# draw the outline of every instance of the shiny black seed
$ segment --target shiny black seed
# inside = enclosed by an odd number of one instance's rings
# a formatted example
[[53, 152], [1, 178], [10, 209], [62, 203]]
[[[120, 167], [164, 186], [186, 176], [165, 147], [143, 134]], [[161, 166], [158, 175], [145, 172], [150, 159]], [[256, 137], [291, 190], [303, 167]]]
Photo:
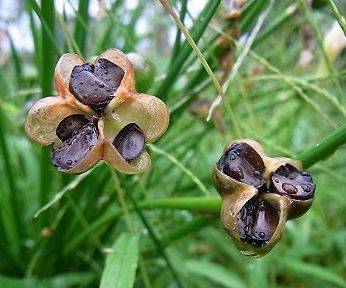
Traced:
[[247, 202], [245, 204], [239, 212], [237, 218], [237, 225], [240, 239], [256, 248], [265, 246], [270, 240], [276, 229], [278, 225], [279, 221], [279, 216], [276, 210], [267, 202], [256, 198], [252, 198]]
[[262, 159], [258, 153], [249, 145], [245, 143], [237, 143], [232, 145], [230, 149], [224, 153], [218, 162], [217, 167], [220, 171], [229, 176], [240, 182], [250, 185], [254, 186], [262, 191], [266, 191], [266, 186], [265, 181], [263, 178], [264, 168], [264, 164]]
[[[107, 104], [111, 101], [114, 96], [113, 95], [117, 90], [124, 76], [125, 72], [117, 65], [105, 59], [99, 59], [95, 66], [87, 63], [82, 65], [78, 65], [73, 68], [69, 84], [69, 90], [74, 95], [77, 100], [86, 105], [87, 105], [97, 112], [102, 112]], [[109, 77], [111, 79], [105, 78], [105, 74]], [[107, 67], [105, 71], [105, 67]]]
[[138, 157], [142, 152], [144, 148], [145, 142], [145, 137], [143, 132], [138, 125], [134, 123], [130, 123], [121, 129], [117, 136], [114, 138], [113, 144], [123, 158], [127, 161], [132, 160]]
[[55, 167], [59, 170], [65, 171], [71, 169], [77, 165], [81, 160], [85, 158], [88, 152], [90, 147], [94, 147], [96, 145], [98, 134], [95, 126], [91, 123], [84, 125], [81, 129], [75, 130], [70, 138], [58, 145], [53, 148], [52, 153], [52, 162]]
[[311, 175], [306, 171], [300, 171], [293, 166], [288, 164], [280, 166], [272, 175], [271, 178], [270, 192], [282, 195], [286, 195], [293, 199], [304, 200], [313, 198], [316, 186], [313, 181]]
[[69, 116], [68, 116], [61, 121], [58, 126], [56, 130], [56, 133], [58, 137], [61, 141], [65, 141], [71, 137], [74, 131], [80, 129], [90, 121], [82, 114], [74, 114]]

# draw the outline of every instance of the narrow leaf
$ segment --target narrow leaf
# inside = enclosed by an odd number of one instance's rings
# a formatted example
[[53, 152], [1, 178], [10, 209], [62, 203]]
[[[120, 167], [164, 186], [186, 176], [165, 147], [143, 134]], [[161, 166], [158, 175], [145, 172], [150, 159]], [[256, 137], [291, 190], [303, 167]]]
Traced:
[[223, 285], [222, 287], [227, 287], [231, 288], [235, 287], [240, 288], [245, 287], [245, 283], [241, 280], [237, 274], [233, 273], [227, 269], [220, 265], [211, 262], [205, 261], [195, 261], [191, 260], [186, 263], [186, 269], [190, 272], [199, 275], [208, 279], [215, 283]]
[[101, 281], [100, 288], [132, 288], [135, 280], [135, 273], [137, 268], [139, 255], [139, 235], [131, 233], [123, 233], [116, 241], [113, 247], [113, 251], [107, 256], [106, 263], [103, 273]]

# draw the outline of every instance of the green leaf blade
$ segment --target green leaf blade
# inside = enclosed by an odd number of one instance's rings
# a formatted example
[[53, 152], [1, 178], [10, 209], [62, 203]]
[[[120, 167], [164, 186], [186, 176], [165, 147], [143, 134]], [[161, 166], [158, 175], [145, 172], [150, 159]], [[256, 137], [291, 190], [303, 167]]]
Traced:
[[132, 233], [123, 233], [116, 241], [113, 246], [113, 252], [108, 255], [106, 260], [106, 264], [103, 273], [101, 281], [100, 288], [129, 288], [133, 287], [137, 267], [138, 263], [139, 253], [139, 235]]

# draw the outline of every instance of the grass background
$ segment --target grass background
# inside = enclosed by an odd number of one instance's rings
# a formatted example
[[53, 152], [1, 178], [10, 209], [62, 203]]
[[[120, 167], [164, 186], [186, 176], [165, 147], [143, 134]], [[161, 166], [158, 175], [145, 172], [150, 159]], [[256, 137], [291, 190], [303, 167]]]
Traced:
[[[223, 16], [229, 11], [228, 1], [213, 0], [205, 1], [197, 14], [192, 4], [201, 6], [203, 2], [182, 0], [169, 2], [186, 24], [192, 37], [222, 85], [222, 75], [227, 78], [219, 117], [209, 122], [205, 121], [210, 104], [219, 94], [188, 42], [158, 1], [139, 1], [130, 9], [125, 0], [108, 1], [104, 11], [95, 16], [93, 1], [64, 1], [63, 9], [57, 9], [57, 1], [45, 0], [39, 3], [34, 0], [18, 1], [18, 15], [28, 15], [34, 51], [20, 50], [9, 32], [6, 36], [11, 48], [1, 51], [0, 92], [0, 287], [98, 287], [102, 276], [103, 287], [111, 287], [106, 278], [109, 273], [115, 273], [111, 281], [125, 284], [118, 287], [176, 287], [345, 287], [346, 245], [345, 210], [346, 140], [345, 125], [346, 51], [341, 51], [332, 59], [330, 49], [323, 46], [324, 37], [338, 16], [332, 10], [332, 1], [314, 1], [313, 9], [304, 1], [285, 1], [247, 0], [238, 20], [226, 21]], [[30, 102], [45, 96], [54, 95], [53, 78], [54, 67], [61, 54], [68, 52], [78, 53], [89, 59], [110, 47], [142, 54], [156, 67], [156, 77], [150, 89], [138, 82], [138, 90], [155, 95], [166, 101], [171, 111], [171, 125], [163, 137], [148, 148], [153, 163], [151, 171], [142, 175], [128, 176], [111, 170], [104, 164], [97, 165], [90, 173], [74, 176], [57, 173], [50, 163], [50, 149], [31, 142], [24, 133], [23, 127]], [[218, 221], [219, 198], [211, 183], [211, 168], [219, 158], [226, 143], [239, 137], [257, 139], [271, 156], [304, 156], [317, 185], [316, 198], [312, 207], [304, 217], [287, 223], [284, 238], [267, 256], [258, 259], [247, 258], [239, 253]], [[336, 142], [329, 139], [323, 151], [309, 149], [338, 128]], [[311, 51], [313, 58], [307, 67], [299, 67], [298, 60], [304, 48]], [[240, 65], [236, 71], [223, 70], [221, 55], [225, 55]], [[105, 260], [109, 249], [113, 247], [132, 256]], [[340, 14], [345, 16], [346, 4], [342, 0], [334, 1]], [[35, 219], [35, 213], [52, 200], [52, 204]], [[314, 152], [309, 160], [302, 151]], [[1, 19], [5, 25], [17, 20]], [[196, 99], [205, 100], [203, 105], [197, 105]], [[235, 41], [230, 36], [242, 36]], [[136, 274], [129, 267], [137, 267]]]

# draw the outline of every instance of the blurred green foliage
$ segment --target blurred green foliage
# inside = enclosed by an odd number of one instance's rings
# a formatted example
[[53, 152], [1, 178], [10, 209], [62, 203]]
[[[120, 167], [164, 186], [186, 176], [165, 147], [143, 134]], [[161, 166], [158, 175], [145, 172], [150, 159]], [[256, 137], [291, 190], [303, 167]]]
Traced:
[[[64, 1], [63, 10], [58, 10], [53, 0], [20, 2], [18, 14], [29, 18], [34, 51], [20, 50], [9, 34], [10, 48], [0, 51], [0, 273], [0, 287], [98, 287], [104, 270], [107, 278], [113, 265], [138, 265], [135, 279], [122, 267], [123, 274], [113, 277], [129, 277], [137, 287], [345, 287], [346, 239], [345, 214], [346, 152], [342, 144], [336, 153], [326, 159], [316, 156], [311, 172], [317, 185], [316, 198], [311, 210], [300, 219], [287, 223], [285, 236], [269, 255], [259, 259], [247, 258], [238, 252], [218, 222], [219, 198], [211, 183], [212, 166], [219, 159], [224, 145], [235, 137], [231, 118], [224, 106], [210, 123], [205, 121], [210, 102], [217, 96], [215, 89], [193, 51], [158, 1], [138, 1], [136, 7], [129, 8], [128, 1], [119, 0], [109, 1], [105, 8], [99, 0], [98, 12], [91, 11], [95, 1]], [[171, 112], [171, 124], [166, 134], [149, 149], [153, 163], [151, 171], [142, 175], [130, 176], [111, 171], [104, 163], [99, 164], [86, 176], [61, 175], [50, 165], [50, 149], [41, 147], [27, 138], [23, 129], [28, 108], [36, 99], [54, 94], [53, 75], [56, 62], [63, 52], [76, 52], [89, 59], [112, 46], [127, 53], [135, 52], [147, 57], [157, 70], [155, 81], [148, 92], [166, 100]], [[243, 137], [256, 139], [263, 144], [270, 156], [294, 156], [313, 146], [346, 121], [346, 70], [345, 51], [327, 65], [327, 71], [320, 72], [320, 64], [328, 58], [328, 49], [323, 46], [323, 37], [336, 19], [327, 3], [314, 10], [303, 1], [275, 1], [231, 85], [226, 94], [227, 100], [238, 120]], [[223, 16], [229, 12], [228, 1], [191, 1], [199, 7], [200, 14], [185, 0], [169, 1], [184, 21], [218, 79], [230, 76], [225, 64], [236, 61], [248, 36], [256, 26], [259, 16], [269, 7], [267, 0], [247, 0], [238, 19], [225, 20]], [[106, 261], [107, 249], [112, 247], [121, 254], [125, 236], [139, 245], [137, 254], [122, 262], [113, 257]], [[62, 197], [35, 219], [33, 215], [56, 195]], [[311, 62], [298, 63], [303, 51], [311, 54]], [[341, 13], [346, 10], [343, 1], [335, 1]], [[242, 35], [236, 43], [230, 38]]]

